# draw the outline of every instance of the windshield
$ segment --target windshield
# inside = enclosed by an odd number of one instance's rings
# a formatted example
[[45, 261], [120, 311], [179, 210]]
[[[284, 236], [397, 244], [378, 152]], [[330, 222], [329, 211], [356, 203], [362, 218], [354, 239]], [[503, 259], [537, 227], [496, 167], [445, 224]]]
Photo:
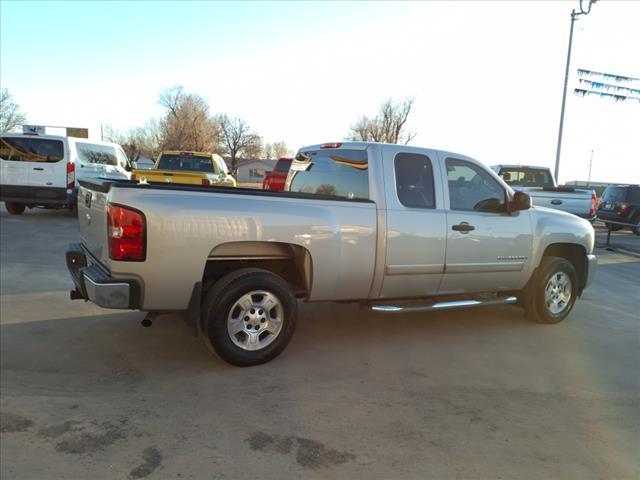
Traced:
[[544, 169], [535, 169], [523, 167], [521, 168], [501, 168], [499, 175], [504, 181], [510, 185], [517, 185], [531, 187], [555, 187], [549, 171]]
[[163, 154], [158, 163], [158, 169], [166, 170], [189, 171], [193, 171], [210, 173], [214, 173], [213, 166], [211, 157], [188, 155], [169, 155]]

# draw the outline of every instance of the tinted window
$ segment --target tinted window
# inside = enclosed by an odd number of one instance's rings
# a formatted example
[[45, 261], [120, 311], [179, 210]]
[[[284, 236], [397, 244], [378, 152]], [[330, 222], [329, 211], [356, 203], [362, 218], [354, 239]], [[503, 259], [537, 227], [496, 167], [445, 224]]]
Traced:
[[624, 202], [626, 198], [627, 194], [627, 187], [607, 187], [602, 196], [602, 201], [613, 202]]
[[505, 191], [500, 185], [490, 174], [480, 167], [466, 161], [448, 158], [446, 162], [450, 204], [450, 209], [460, 210], [501, 211], [505, 209]]
[[511, 185], [517, 185], [531, 187], [554, 187], [553, 181], [548, 170], [539, 169], [523, 168], [502, 168], [499, 174], [505, 182]]
[[190, 155], [162, 155], [158, 165], [158, 169], [185, 171], [193, 171], [213, 173], [213, 165], [211, 157], [196, 156]]
[[435, 208], [434, 188], [432, 164], [429, 158], [423, 155], [410, 153], [399, 153], [395, 158], [395, 163], [396, 185], [398, 197], [401, 203], [407, 207], [428, 208]]
[[30, 137], [2, 137], [0, 140], [0, 158], [13, 161], [43, 162], [54, 163], [63, 160], [64, 156], [64, 146], [62, 141], [58, 140], [45, 139]]
[[627, 201], [635, 205], [640, 205], [640, 187], [630, 187], [627, 196]]
[[334, 149], [300, 152], [292, 163], [289, 172], [285, 191], [334, 196], [350, 199], [369, 199], [368, 178], [368, 167], [367, 152], [362, 150]]
[[289, 171], [292, 160], [278, 160], [277, 162], [274, 170], [277, 172], [287, 173]]
[[85, 163], [89, 163], [109, 165], [117, 166], [116, 148], [109, 146], [76, 142], [76, 147], [79, 159]]

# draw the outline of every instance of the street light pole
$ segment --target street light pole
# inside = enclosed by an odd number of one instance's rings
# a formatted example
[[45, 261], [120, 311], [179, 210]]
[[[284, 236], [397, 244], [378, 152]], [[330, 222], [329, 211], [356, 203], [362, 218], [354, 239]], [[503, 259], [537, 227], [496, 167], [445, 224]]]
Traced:
[[591, 176], [592, 167], [593, 159], [593, 155], [594, 151], [592, 148], [591, 152], [591, 156], [589, 166], [589, 170], [587, 186], [588, 187], [590, 186]]
[[556, 156], [554, 174], [557, 183], [558, 180], [561, 148], [563, 130], [565, 107], [570, 64], [571, 57], [573, 30], [576, 17], [590, 13], [591, 7], [597, 0], [589, 0], [588, 6], [586, 12], [583, 8], [583, 0], [580, 0], [580, 12], [576, 12], [574, 8], [571, 13], [571, 18], [569, 42], [568, 47], [564, 83], [560, 120]]

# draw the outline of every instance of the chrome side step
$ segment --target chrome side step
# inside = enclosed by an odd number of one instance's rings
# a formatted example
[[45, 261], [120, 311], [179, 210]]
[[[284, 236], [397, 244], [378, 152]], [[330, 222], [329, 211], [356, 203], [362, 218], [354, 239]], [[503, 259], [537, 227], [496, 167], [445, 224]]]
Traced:
[[517, 301], [517, 297], [513, 296], [508, 296], [487, 300], [478, 300], [470, 299], [455, 301], [438, 302], [426, 305], [418, 305], [414, 304], [405, 306], [397, 305], [387, 305], [377, 304], [369, 305], [369, 308], [374, 311], [386, 313], [398, 313], [417, 312], [463, 308], [478, 306], [486, 306], [512, 304]]

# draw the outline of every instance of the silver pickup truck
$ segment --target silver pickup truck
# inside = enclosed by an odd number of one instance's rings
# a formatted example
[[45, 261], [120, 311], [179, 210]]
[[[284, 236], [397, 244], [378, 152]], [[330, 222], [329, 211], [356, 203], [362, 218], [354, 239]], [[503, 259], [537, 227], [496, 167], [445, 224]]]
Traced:
[[592, 221], [596, 219], [596, 209], [597, 203], [596, 194], [593, 189], [581, 189], [569, 186], [558, 186], [554, 177], [549, 168], [543, 167], [520, 165], [496, 165], [491, 167], [503, 180], [515, 190], [527, 193], [532, 199], [533, 205], [561, 210]]
[[527, 194], [513, 191], [493, 171], [471, 158], [446, 151], [376, 143], [332, 143], [301, 148], [292, 163], [284, 191], [148, 184], [123, 181], [83, 180], [79, 193], [78, 210], [82, 243], [70, 245], [65, 257], [74, 285], [70, 298], [83, 298], [106, 308], [135, 309], [150, 312], [149, 317], [165, 312], [181, 312], [187, 323], [228, 363], [245, 366], [267, 362], [283, 350], [293, 334], [297, 319], [297, 299], [311, 302], [322, 301], [357, 302], [379, 313], [412, 312], [484, 305], [517, 304], [539, 323], [556, 323], [565, 318], [591, 279], [595, 266], [593, 227], [585, 220], [555, 210], [533, 207]]

